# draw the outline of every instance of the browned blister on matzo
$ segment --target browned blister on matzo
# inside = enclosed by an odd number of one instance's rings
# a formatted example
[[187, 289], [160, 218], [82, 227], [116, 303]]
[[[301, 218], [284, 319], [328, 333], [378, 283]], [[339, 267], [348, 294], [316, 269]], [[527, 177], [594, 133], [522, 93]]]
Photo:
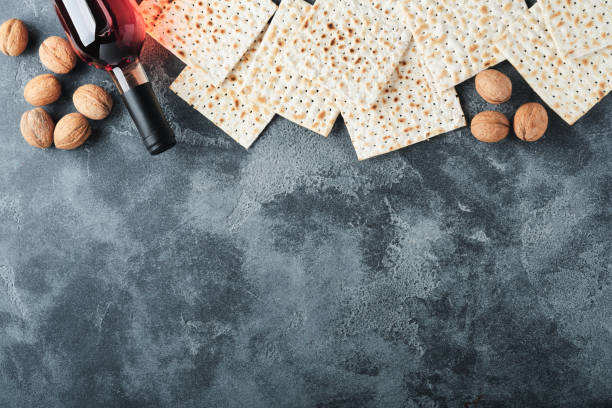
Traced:
[[221, 85], [216, 87], [210, 83], [200, 68], [189, 66], [185, 69], [171, 86], [171, 90], [197, 110], [241, 145], [248, 149], [274, 117], [274, 112], [262, 105], [254, 103], [239, 92], [244, 85], [248, 74], [253, 65], [253, 58], [264, 34], [262, 34], [251, 47]]
[[173, 0], [144, 0], [140, 3], [139, 8], [140, 13], [143, 17], [147, 30], [151, 29], [155, 24], [157, 20], [164, 10]]
[[[147, 29], [150, 35], [187, 64], [202, 68], [201, 76], [205, 76], [211, 84], [220, 85], [228, 75], [261, 32], [276, 9], [276, 5], [270, 0], [243, 0], [239, 1], [217, 0], [174, 0], [163, 8], [162, 12], [155, 17], [147, 17], [153, 25]], [[141, 8], [153, 15], [155, 11], [150, 2], [141, 4]], [[164, 4], [168, 0], [160, 0], [160, 4]]]
[[583, 116], [612, 90], [612, 46], [574, 60], [564, 59], [557, 49], [544, 21], [540, 5], [536, 4], [507, 30], [498, 40], [498, 47], [533, 89], [546, 103], [553, 110], [569, 124], [573, 124]]
[[555, 43], [561, 55], [565, 58], [578, 58], [612, 45], [612, 0], [539, 0], [544, 20], [549, 32]]
[[457, 94], [454, 88], [439, 92], [430, 85], [419, 59], [416, 47], [412, 46], [405, 54], [386, 88], [373, 104], [365, 106], [358, 106], [347, 100], [337, 100], [359, 160], [366, 159], [400, 149], [467, 125]]
[[[357, 104], [368, 104], [374, 102], [387, 84], [410, 40], [410, 34], [402, 25], [394, 24], [393, 20], [376, 8], [376, 2], [367, 0], [318, 0], [301, 25], [300, 32], [295, 34], [288, 45], [290, 49], [288, 59], [303, 75], [328, 89], [337, 95], [348, 98]], [[391, 4], [398, 0], [386, 0]]]
[[498, 63], [505, 59], [495, 49], [494, 39], [498, 36], [519, 16], [527, 10], [524, 0], [474, 0], [467, 2], [460, 0], [401, 0], [403, 12], [416, 41], [417, 48], [428, 72], [428, 76], [433, 82], [438, 90], [448, 89], [472, 77], [481, 71]]
[[330, 91], [314, 85], [312, 81], [301, 75], [295, 67], [286, 63], [287, 45], [290, 38], [299, 28], [300, 24], [312, 6], [303, 0], [283, 0], [270, 25], [257, 52], [250, 75], [242, 92], [254, 102], [267, 106], [271, 110], [289, 120], [324, 136], [329, 134], [339, 114], [339, 110], [334, 103], [334, 99]]

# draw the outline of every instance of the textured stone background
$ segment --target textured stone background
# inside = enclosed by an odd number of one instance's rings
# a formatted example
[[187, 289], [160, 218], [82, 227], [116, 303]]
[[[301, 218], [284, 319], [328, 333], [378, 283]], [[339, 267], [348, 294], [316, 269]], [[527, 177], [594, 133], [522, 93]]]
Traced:
[[[2, 114], [0, 129], [0, 407], [134, 407], [138, 406], [201, 407], [485, 407], [612, 407], [612, 101], [609, 97], [572, 128], [553, 115], [547, 137], [537, 144], [524, 144], [513, 138], [493, 146], [477, 143], [465, 129], [381, 158], [358, 163], [341, 120], [328, 140], [277, 118], [248, 153], [172, 94], [167, 88], [182, 65], [149, 39], [143, 57], [181, 144], [159, 158], [148, 157], [119, 99], [110, 119], [94, 124], [95, 136], [76, 152], [39, 151], [25, 144], [18, 131], [19, 116], [28, 108], [20, 93], [27, 80], [44, 71], [37, 58], [37, 47], [46, 36], [61, 33], [49, 0], [1, 1], [0, 18], [21, 17], [31, 29], [32, 40], [26, 55], [16, 58], [0, 57]], [[69, 96], [77, 86], [92, 81], [112, 90], [108, 77], [81, 64], [74, 75], [60, 78], [66, 90], [62, 102], [51, 108], [55, 119], [72, 110]], [[499, 108], [510, 116], [520, 104], [538, 99], [507, 63], [500, 68], [511, 75], [516, 89], [512, 102]], [[458, 88], [468, 118], [486, 108], [469, 81]]]

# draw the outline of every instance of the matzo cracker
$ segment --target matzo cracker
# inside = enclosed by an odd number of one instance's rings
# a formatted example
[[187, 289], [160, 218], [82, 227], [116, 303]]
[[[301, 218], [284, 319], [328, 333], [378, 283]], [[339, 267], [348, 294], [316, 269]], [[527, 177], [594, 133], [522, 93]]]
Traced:
[[561, 55], [565, 58], [578, 58], [612, 45], [612, 0], [539, 0], [543, 17], [549, 32], [555, 43]]
[[504, 60], [503, 56], [495, 51], [494, 39], [502, 33], [510, 23], [527, 10], [524, 0], [474, 0], [467, 2], [460, 0], [402, 0], [403, 10], [416, 41], [416, 45], [428, 71], [428, 75], [440, 91], [450, 88], [472, 77], [481, 71]]
[[301, 31], [295, 35], [289, 44], [290, 50], [288, 59], [303, 75], [330, 90], [335, 94], [361, 105], [366, 105], [374, 102], [387, 83], [409, 43], [410, 35], [401, 25], [393, 24], [389, 18], [374, 6], [374, 2], [363, 0], [318, 0], [301, 25]]
[[221, 85], [216, 87], [208, 81], [201, 68], [189, 66], [185, 69], [171, 86], [171, 90], [197, 110], [241, 145], [248, 149], [258, 137], [274, 116], [274, 112], [261, 105], [252, 102], [239, 92], [244, 85], [248, 72], [252, 68], [253, 58], [257, 48], [261, 42], [263, 33], [247, 52]]
[[440, 92], [434, 89], [429, 83], [418, 58], [416, 47], [412, 46], [404, 55], [391, 80], [376, 102], [367, 106], [357, 106], [346, 100], [338, 101], [344, 119], [359, 159], [363, 160], [397, 150], [467, 125], [457, 94], [453, 88]]
[[536, 3], [533, 7], [513, 24], [509, 28], [499, 39], [498, 47], [533, 89], [546, 103], [553, 110], [569, 124], [573, 124], [609, 93], [612, 88], [612, 46], [576, 60], [565, 60], [558, 51], [544, 21], [540, 5]]
[[299, 73], [297, 69], [285, 62], [290, 37], [297, 31], [305, 16], [312, 6], [303, 0], [283, 0], [270, 25], [257, 52], [250, 75], [242, 92], [254, 102], [262, 104], [289, 120], [324, 136], [329, 134], [339, 114], [339, 109], [335, 106], [333, 96], [330, 91], [314, 85], [311, 81]]

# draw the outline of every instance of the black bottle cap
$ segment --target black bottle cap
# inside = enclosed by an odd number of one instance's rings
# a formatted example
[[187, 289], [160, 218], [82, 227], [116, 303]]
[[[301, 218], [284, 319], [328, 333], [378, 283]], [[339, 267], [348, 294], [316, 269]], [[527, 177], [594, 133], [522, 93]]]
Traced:
[[151, 155], [157, 155], [175, 146], [176, 142], [175, 136], [166, 119], [152, 87], [151, 83], [147, 82], [129, 90], [123, 94], [123, 98], [128, 110], [140, 133], [144, 144]]

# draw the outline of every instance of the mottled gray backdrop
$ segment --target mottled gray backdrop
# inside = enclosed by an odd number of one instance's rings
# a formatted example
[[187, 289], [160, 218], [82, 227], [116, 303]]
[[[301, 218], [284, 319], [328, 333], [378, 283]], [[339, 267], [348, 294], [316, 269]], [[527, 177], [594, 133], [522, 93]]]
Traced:
[[[19, 135], [18, 122], [27, 105], [21, 91], [30, 78], [45, 71], [37, 59], [37, 47], [46, 36], [61, 33], [49, 0], [1, 1], [0, 20], [16, 17], [25, 20], [33, 36], [26, 54], [17, 58], [1, 57], [0, 192], [0, 407], [448, 407], [612, 407], [612, 101], [609, 97], [571, 128], [552, 113], [549, 134], [537, 144], [525, 144], [512, 137], [497, 145], [480, 144], [464, 129], [377, 159], [358, 163], [342, 120], [327, 140], [277, 117], [248, 153], [167, 90], [183, 65], [149, 39], [143, 57], [181, 144], [157, 159], [148, 156], [116, 94], [111, 118], [94, 124], [94, 135], [82, 149], [71, 152], [33, 149]], [[74, 75], [60, 77], [65, 90], [63, 100], [50, 109], [55, 119], [73, 110], [69, 95], [80, 85], [91, 81], [113, 90], [107, 75], [80, 64]], [[497, 108], [511, 116], [520, 103], [539, 100], [507, 63], [499, 67], [511, 76], [516, 90], [512, 102]], [[486, 108], [469, 81], [458, 88], [468, 119]]]

